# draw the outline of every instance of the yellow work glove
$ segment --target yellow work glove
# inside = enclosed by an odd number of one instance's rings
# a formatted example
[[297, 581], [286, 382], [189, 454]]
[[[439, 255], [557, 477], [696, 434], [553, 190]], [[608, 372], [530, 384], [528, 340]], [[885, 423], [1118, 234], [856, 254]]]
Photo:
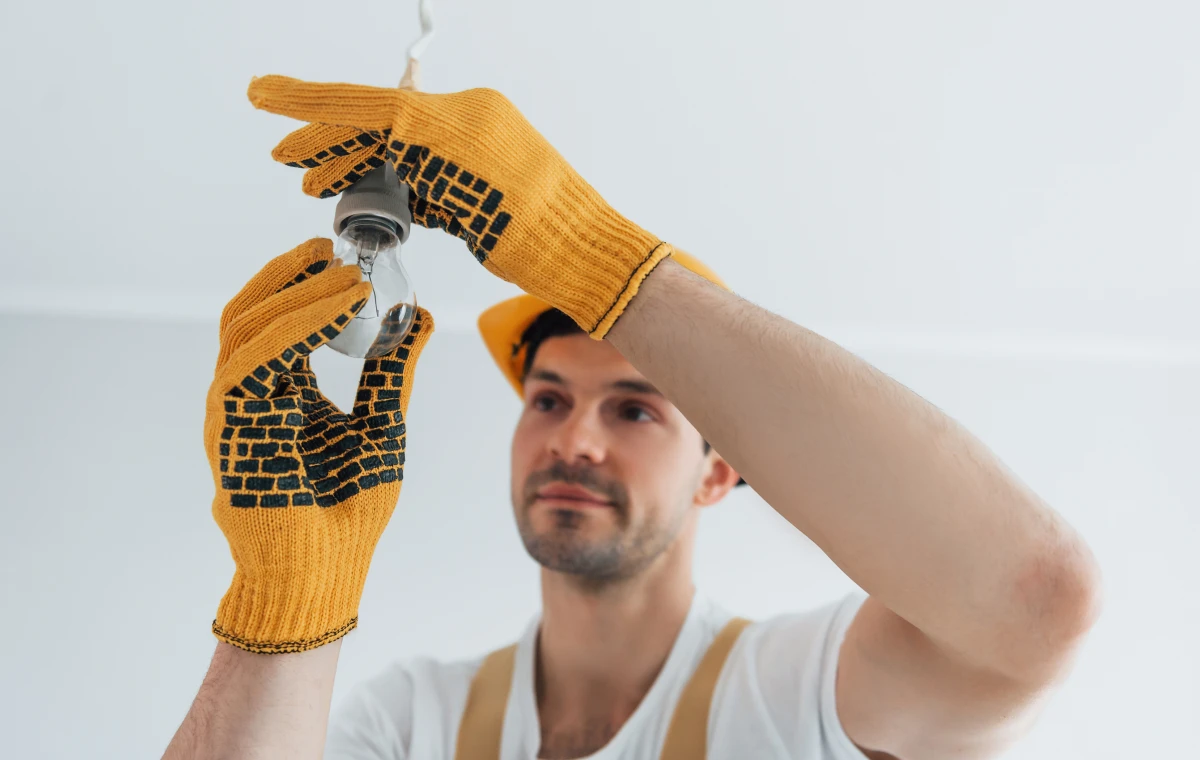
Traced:
[[619, 214], [588, 184], [500, 93], [482, 88], [444, 95], [346, 84], [314, 84], [276, 75], [254, 79], [247, 94], [255, 107], [312, 123], [286, 137], [272, 153], [278, 161], [310, 169], [304, 177], [304, 192], [321, 198], [336, 195], [386, 160], [411, 190], [414, 222], [440, 228], [465, 240], [472, 253], [487, 269], [565, 312], [593, 337], [602, 339], [635, 295], [642, 281], [673, 248]]
[[220, 323], [220, 351], [215, 375], [207, 397], [204, 439], [216, 486], [213, 513], [230, 546], [236, 568], [232, 584], [219, 605], [212, 632], [221, 640], [254, 653], [300, 652], [336, 640], [356, 626], [358, 606], [373, 551], [396, 505], [403, 477], [406, 412], [415, 362], [434, 327], [429, 312], [419, 310], [410, 334], [390, 356], [365, 361], [353, 414], [344, 414], [319, 391], [307, 356], [333, 338], [364, 304], [371, 290], [356, 267], [333, 264], [331, 241], [316, 238], [269, 262], [226, 306]]

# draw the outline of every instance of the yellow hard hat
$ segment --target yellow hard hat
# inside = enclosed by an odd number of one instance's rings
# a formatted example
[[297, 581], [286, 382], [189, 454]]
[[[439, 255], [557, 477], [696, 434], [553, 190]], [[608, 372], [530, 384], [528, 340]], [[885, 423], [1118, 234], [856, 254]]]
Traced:
[[[540, 315], [554, 307], [533, 295], [523, 294], [498, 303], [482, 313], [478, 320], [478, 326], [485, 345], [499, 369], [520, 397], [523, 393], [523, 373], [526, 348], [521, 342], [522, 335]], [[695, 257], [676, 249], [671, 257], [684, 267], [719, 286], [728, 289], [718, 275]]]

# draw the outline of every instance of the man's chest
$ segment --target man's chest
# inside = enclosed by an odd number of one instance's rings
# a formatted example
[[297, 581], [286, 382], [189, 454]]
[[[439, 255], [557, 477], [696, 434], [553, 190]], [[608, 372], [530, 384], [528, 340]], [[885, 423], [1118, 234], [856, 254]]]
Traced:
[[540, 748], [536, 756], [541, 760], [569, 760], [586, 757], [600, 751], [612, 741], [619, 731], [620, 725], [611, 720], [596, 719], [542, 728], [541, 733]]

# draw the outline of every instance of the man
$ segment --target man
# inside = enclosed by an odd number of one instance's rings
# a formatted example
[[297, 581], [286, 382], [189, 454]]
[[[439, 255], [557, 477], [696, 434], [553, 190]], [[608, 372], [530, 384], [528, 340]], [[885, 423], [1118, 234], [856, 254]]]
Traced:
[[[512, 448], [512, 502], [525, 549], [542, 565], [543, 611], [518, 644], [477, 661], [395, 665], [355, 691], [328, 730], [328, 758], [888, 758], [983, 758], [995, 756], [1026, 730], [1044, 696], [1062, 677], [1098, 610], [1098, 571], [1084, 542], [976, 440], [937, 409], [835, 344], [732, 295], [709, 270], [613, 211], [500, 94], [484, 90], [435, 95], [265, 77], [250, 85], [255, 106], [310, 122], [279, 145], [276, 158], [308, 168], [303, 187], [312, 195], [332, 196], [386, 161], [415, 194], [414, 220], [461, 237], [484, 266], [530, 294], [495, 307], [480, 320], [486, 343], [525, 403]], [[218, 491], [213, 512], [229, 540], [238, 570], [213, 624], [221, 642], [199, 694], [166, 757], [320, 757], [340, 637], [357, 624], [357, 606], [371, 553], [399, 494], [405, 443], [403, 423], [415, 360], [433, 325], [422, 311], [406, 343], [386, 360], [367, 361], [353, 416], [340, 414], [316, 391], [306, 357], [360, 310], [368, 290], [352, 268], [329, 267], [328, 242], [313, 241], [272, 262], [227, 306], [205, 433]], [[694, 593], [690, 556], [699, 512], [734, 488], [740, 473], [777, 512], [817, 543], [870, 596], [746, 625]]]

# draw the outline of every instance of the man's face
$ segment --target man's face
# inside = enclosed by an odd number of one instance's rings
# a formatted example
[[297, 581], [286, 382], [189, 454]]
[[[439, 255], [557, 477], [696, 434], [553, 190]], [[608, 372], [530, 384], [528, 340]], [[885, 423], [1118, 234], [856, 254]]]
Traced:
[[525, 382], [523, 411], [512, 440], [512, 500], [520, 534], [530, 555], [546, 568], [603, 583], [634, 575], [669, 547], [685, 525], [694, 505], [710, 494], [702, 485], [716, 455], [705, 455], [701, 436], [679, 411], [610, 345], [581, 334], [547, 339], [540, 347]]

